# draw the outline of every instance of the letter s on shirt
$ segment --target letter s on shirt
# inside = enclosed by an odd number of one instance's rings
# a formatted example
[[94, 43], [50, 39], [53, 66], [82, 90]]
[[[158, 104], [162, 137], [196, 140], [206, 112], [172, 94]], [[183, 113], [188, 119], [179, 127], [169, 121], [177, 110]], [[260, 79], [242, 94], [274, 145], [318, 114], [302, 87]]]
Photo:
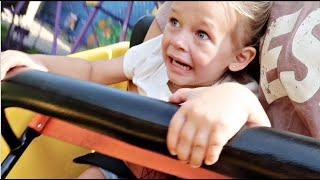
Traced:
[[320, 88], [320, 40], [312, 34], [313, 29], [320, 24], [320, 9], [318, 8], [310, 13], [299, 26], [296, 33], [295, 33], [291, 49], [294, 56], [307, 67], [308, 71], [306, 77], [300, 81], [297, 81], [294, 74], [294, 71], [286, 71], [280, 72], [280, 78], [274, 80], [270, 82], [267, 81], [267, 72], [278, 67], [278, 61], [281, 50], [284, 46], [279, 46], [272, 49], [268, 50], [272, 38], [280, 36], [291, 32], [298, 19], [301, 10], [289, 15], [283, 16], [280, 17], [271, 23], [269, 32], [266, 36], [264, 42], [261, 53], [261, 70], [260, 84], [265, 97], [268, 103], [270, 104], [274, 101], [282, 97], [287, 96], [292, 100], [298, 103], [303, 103], [312, 97]]

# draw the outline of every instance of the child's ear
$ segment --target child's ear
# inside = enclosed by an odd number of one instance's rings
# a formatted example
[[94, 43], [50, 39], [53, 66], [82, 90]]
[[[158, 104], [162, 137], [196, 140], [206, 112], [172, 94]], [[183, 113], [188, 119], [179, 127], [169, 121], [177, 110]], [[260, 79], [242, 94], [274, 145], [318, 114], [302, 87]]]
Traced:
[[253, 47], [245, 47], [243, 48], [237, 52], [235, 57], [234, 61], [231, 62], [228, 67], [229, 67], [229, 70], [234, 72], [239, 71], [243, 69], [253, 60], [256, 55], [256, 49]]

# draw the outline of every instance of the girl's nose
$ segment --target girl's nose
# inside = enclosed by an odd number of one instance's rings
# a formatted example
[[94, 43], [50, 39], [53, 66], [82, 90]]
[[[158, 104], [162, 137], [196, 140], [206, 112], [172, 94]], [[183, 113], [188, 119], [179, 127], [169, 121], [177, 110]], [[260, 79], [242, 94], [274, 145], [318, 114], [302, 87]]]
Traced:
[[179, 33], [174, 35], [170, 42], [171, 42], [171, 43], [176, 49], [186, 51], [187, 49], [188, 42], [186, 33], [181, 32]]

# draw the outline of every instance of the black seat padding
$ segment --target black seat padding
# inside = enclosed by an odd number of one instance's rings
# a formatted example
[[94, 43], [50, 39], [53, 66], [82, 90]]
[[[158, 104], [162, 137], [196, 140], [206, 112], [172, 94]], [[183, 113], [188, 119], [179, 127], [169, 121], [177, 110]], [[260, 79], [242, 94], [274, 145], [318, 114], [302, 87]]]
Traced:
[[151, 14], [152, 15], [146, 15], [140, 18], [134, 26], [132, 32], [130, 40], [130, 46], [128, 47], [132, 47], [134, 46], [142, 43], [143, 42], [146, 35], [149, 29], [149, 28], [153, 21], [155, 17], [155, 16]]

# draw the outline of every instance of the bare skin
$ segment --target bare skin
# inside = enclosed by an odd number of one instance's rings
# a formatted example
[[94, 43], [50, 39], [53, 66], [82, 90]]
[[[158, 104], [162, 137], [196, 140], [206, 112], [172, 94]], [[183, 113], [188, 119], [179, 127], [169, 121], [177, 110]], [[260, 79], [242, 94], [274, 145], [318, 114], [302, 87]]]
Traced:
[[102, 172], [101, 172], [99, 168], [94, 166], [91, 166], [83, 172], [78, 178], [79, 179], [92, 179], [94, 176], [94, 179], [107, 179], [107, 176], [106, 178]]

